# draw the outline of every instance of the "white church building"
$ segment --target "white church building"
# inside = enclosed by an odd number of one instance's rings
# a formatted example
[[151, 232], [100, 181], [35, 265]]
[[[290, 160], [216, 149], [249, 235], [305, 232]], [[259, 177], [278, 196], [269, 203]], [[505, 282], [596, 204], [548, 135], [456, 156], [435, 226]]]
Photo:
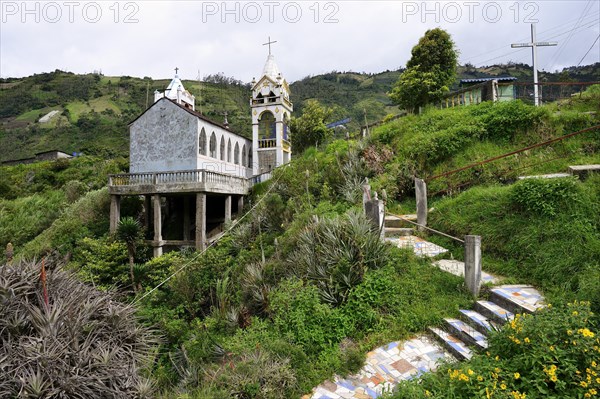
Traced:
[[115, 232], [120, 218], [120, 205], [122, 196], [144, 196], [144, 226], [153, 233], [151, 242], [155, 256], [161, 255], [165, 247], [191, 246], [202, 249], [222, 232], [223, 224], [242, 211], [244, 197], [255, 183], [268, 179], [273, 169], [289, 162], [291, 155], [288, 126], [293, 107], [291, 102], [289, 85], [282, 76], [273, 56], [269, 53], [260, 80], [253, 79], [250, 106], [252, 117], [252, 141], [230, 130], [226, 121], [222, 124], [211, 120], [195, 110], [195, 98], [184, 86], [177, 73], [164, 92], [154, 92], [154, 103], [129, 124], [130, 140], [130, 173], [109, 176], [109, 192], [111, 197], [110, 230]]

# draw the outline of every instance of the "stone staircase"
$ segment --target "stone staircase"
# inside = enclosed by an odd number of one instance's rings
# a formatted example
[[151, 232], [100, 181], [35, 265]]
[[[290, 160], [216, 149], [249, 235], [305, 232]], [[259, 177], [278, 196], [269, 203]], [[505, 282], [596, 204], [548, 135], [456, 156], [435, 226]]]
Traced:
[[[542, 294], [529, 285], [498, 285], [490, 289], [488, 298], [474, 301], [473, 309], [461, 309], [458, 313], [458, 318], [445, 318], [442, 327], [430, 327], [428, 333], [417, 336], [410, 340], [393, 342], [375, 349], [367, 354], [365, 366], [356, 374], [344, 378], [337, 376], [331, 381], [327, 381], [315, 388], [311, 394], [305, 395], [302, 399], [364, 399], [377, 398], [385, 392], [390, 392], [400, 381], [418, 378], [421, 374], [435, 370], [440, 360], [461, 361], [470, 359], [475, 353], [483, 351], [487, 348], [487, 337], [491, 330], [497, 329], [520, 313], [532, 313], [544, 306]], [[412, 235], [412, 228], [399, 218], [386, 217], [386, 241], [401, 247], [411, 247], [418, 256], [432, 257], [448, 252], [444, 248]], [[432, 263], [443, 270], [459, 275], [461, 266], [464, 275], [464, 263], [451, 260], [445, 260]], [[500, 279], [489, 274], [484, 274], [483, 282], [498, 283]]]

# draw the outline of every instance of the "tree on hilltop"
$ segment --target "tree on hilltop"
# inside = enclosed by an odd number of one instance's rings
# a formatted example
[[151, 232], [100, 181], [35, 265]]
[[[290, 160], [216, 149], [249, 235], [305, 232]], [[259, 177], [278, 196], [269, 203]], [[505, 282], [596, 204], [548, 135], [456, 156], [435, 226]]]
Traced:
[[450, 35], [442, 29], [436, 28], [427, 31], [411, 51], [412, 56], [407, 65], [407, 69], [403, 72], [390, 93], [391, 99], [401, 107], [414, 112], [420, 107], [440, 99], [449, 89], [456, 77], [458, 54]]

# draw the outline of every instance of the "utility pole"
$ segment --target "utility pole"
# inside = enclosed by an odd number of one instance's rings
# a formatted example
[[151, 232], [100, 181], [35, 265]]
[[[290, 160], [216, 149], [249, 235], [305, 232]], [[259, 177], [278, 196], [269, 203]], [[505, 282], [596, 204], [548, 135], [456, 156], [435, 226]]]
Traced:
[[536, 42], [536, 31], [535, 24], [531, 23], [531, 43], [519, 43], [511, 44], [511, 48], [516, 48], [531, 47], [532, 49], [533, 68], [534, 88], [534, 100], [535, 106], [538, 106], [540, 102], [540, 99], [538, 87], [538, 81], [537, 58], [537, 47], [553, 46], [557, 46], [558, 42]]

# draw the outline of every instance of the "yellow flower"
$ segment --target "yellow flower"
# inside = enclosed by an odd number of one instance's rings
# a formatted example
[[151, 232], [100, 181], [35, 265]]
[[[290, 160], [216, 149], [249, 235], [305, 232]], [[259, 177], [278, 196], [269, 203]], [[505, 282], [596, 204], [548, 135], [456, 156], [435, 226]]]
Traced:
[[596, 361], [592, 361], [591, 363], [592, 367], [596, 367], [597, 365]]
[[550, 351], [554, 351], [555, 349], [556, 348], [552, 345], [549, 347]]
[[515, 379], [519, 379], [520, 377], [520, 373], [516, 372], [515, 374], [514, 372], [514, 377]]
[[556, 375], [552, 375], [550, 378], [551, 381], [553, 382], [557, 382], [557, 378]]
[[480, 382], [483, 381], [483, 377], [481, 376], [477, 376], [477, 380]]
[[427, 390], [426, 389], [425, 394], [427, 397], [431, 397], [431, 392]]
[[530, 343], [530, 339], [527, 337], [525, 337], [524, 340], [525, 343]]
[[589, 393], [592, 395], [596, 395], [597, 393], [596, 389], [592, 388], [589, 390]]
[[586, 381], [581, 381], [580, 384], [581, 387], [586, 388], [588, 385]]
[[458, 379], [462, 381], [468, 382], [469, 381], [469, 377], [466, 375], [461, 373]]
[[570, 335], [572, 335], [572, 330], [567, 330], [567, 334]]
[[470, 375], [473, 375], [474, 374], [473, 370], [469, 369], [468, 369], [467, 373]]
[[578, 312], [576, 311], [574, 311], [572, 312], [573, 316], [577, 316], [578, 314]]
[[504, 390], [507, 388], [506, 384], [502, 383], [501, 383], [500, 387], [503, 391]]

